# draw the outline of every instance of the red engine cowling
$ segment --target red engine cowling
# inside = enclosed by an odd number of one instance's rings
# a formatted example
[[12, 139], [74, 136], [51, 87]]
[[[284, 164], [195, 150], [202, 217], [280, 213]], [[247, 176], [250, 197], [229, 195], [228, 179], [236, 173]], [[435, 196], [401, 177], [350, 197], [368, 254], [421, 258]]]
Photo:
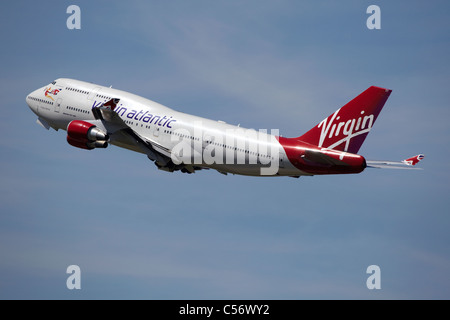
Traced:
[[107, 148], [108, 144], [107, 140], [109, 139], [108, 135], [99, 129], [94, 125], [88, 122], [77, 120], [73, 120], [75, 121], [70, 122], [67, 128], [67, 142], [71, 145], [80, 148], [90, 150], [96, 148]]

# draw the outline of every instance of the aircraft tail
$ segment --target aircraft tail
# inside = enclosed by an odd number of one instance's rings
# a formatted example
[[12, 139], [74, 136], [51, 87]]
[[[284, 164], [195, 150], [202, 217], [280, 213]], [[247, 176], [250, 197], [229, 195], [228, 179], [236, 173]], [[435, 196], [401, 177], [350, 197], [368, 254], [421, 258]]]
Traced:
[[357, 153], [371, 129], [390, 94], [393, 90], [371, 86], [355, 98], [339, 109], [303, 135], [297, 138], [298, 140], [321, 147], [341, 151], [353, 153]]

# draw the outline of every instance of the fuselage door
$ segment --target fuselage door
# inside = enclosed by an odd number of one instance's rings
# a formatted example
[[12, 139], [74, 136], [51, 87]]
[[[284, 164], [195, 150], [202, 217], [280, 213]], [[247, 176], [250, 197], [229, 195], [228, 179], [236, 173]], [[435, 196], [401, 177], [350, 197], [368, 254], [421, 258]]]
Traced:
[[159, 126], [154, 125], [156, 126], [155, 127], [153, 131], [153, 135], [156, 137], [160, 136], [159, 135], [159, 133], [160, 129]]
[[91, 100], [92, 101], [96, 96], [101, 88], [99, 87], [95, 87], [88, 96], [87, 99], [87, 100]]
[[58, 98], [55, 103], [54, 106], [54, 111], [57, 113], [61, 112], [60, 111], [62, 100], [62, 98]]

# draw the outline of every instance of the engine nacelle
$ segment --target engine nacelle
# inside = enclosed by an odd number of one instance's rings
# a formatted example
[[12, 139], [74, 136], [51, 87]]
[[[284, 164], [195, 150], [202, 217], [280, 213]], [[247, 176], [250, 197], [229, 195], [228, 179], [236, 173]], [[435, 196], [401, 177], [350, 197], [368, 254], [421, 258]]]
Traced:
[[75, 147], [84, 149], [89, 150], [94, 149], [93, 147], [88, 145], [88, 140], [82, 141], [75, 139], [71, 138], [68, 134], [67, 136], [67, 142], [71, 145]]
[[108, 135], [102, 131], [94, 125], [88, 122], [77, 120], [75, 120], [70, 122], [67, 128], [67, 142], [71, 145], [80, 148], [90, 150], [96, 148], [106, 148], [108, 144], [107, 140], [109, 139]]
[[88, 122], [77, 120], [75, 120], [70, 122], [67, 128], [67, 132], [70, 137], [74, 139], [87, 139], [91, 141], [102, 140], [108, 140], [109, 136], [99, 129], [94, 125]]

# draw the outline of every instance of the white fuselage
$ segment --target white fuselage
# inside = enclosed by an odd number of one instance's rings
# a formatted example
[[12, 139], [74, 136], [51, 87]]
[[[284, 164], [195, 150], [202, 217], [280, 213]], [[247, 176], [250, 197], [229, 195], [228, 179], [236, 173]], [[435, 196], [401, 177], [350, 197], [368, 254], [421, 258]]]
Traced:
[[[311, 175], [293, 166], [289, 161], [283, 148], [279, 142], [276, 135], [232, 125], [179, 112], [152, 101], [127, 92], [82, 81], [62, 78], [29, 94], [26, 100], [33, 112], [39, 117], [38, 121], [42, 126], [66, 130], [69, 123], [74, 120], [96, 121], [92, 109], [114, 98], [120, 99], [115, 111], [126, 124], [140, 136], [155, 142], [170, 152], [174, 161], [191, 159], [189, 165], [215, 169], [223, 173], [228, 173], [258, 176], [262, 175], [289, 176]], [[127, 139], [112, 135], [110, 143], [122, 147], [138, 152], [143, 152]]]

